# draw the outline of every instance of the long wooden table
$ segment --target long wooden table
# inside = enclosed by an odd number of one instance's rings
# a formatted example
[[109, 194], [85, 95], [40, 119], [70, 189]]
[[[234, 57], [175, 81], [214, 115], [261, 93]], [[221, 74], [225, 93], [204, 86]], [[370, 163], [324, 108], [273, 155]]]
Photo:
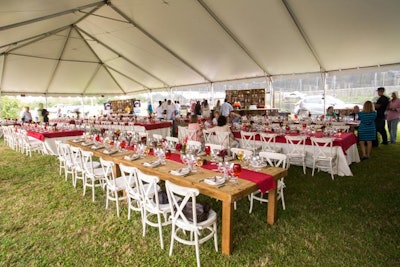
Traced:
[[[170, 160], [166, 160], [167, 164], [152, 168], [143, 166], [144, 162], [152, 161], [156, 158], [151, 156], [133, 161], [124, 159], [125, 154], [130, 154], [133, 152], [124, 152], [111, 155], [107, 155], [101, 152], [103, 149], [97, 150], [93, 150], [88, 147], [83, 146], [78, 143], [69, 142], [71, 145], [80, 147], [85, 150], [89, 150], [93, 152], [95, 156], [108, 160], [113, 160], [117, 165], [122, 164], [129, 166], [133, 166], [138, 168], [145, 173], [158, 176], [162, 180], [168, 180], [178, 185], [195, 188], [199, 189], [200, 193], [222, 201], [222, 253], [229, 255], [232, 253], [233, 239], [233, 226], [234, 202], [258, 190], [257, 184], [243, 179], [238, 179], [238, 183], [234, 184], [229, 182], [222, 187], [217, 187], [204, 183], [204, 178], [215, 176], [214, 171], [201, 168], [197, 168], [197, 172], [191, 174], [185, 177], [172, 175], [169, 171], [183, 167], [183, 164]], [[277, 194], [276, 189], [270, 189], [268, 193], [267, 223], [271, 225], [275, 223], [277, 216]], [[268, 167], [260, 171], [272, 175], [277, 183], [278, 180], [286, 176], [287, 172], [284, 168]], [[119, 173], [119, 168], [116, 168], [114, 172]]]

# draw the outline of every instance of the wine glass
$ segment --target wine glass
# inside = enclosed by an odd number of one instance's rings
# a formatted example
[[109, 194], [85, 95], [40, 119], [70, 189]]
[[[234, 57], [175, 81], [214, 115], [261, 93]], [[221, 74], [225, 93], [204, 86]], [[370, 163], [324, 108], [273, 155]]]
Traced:
[[168, 149], [165, 151], [165, 155], [166, 159], [170, 159], [171, 157], [171, 151], [172, 150]]
[[232, 168], [234, 176], [237, 177], [240, 175], [242, 169], [240, 164], [238, 163], [234, 163]]
[[243, 150], [239, 150], [237, 153], [237, 157], [239, 161], [242, 161], [244, 157], [245, 154]]
[[197, 159], [196, 163], [198, 167], [202, 167], [203, 165], [203, 159], [201, 157], [197, 157], [196, 161]]
[[206, 155], [210, 155], [211, 151], [211, 147], [209, 146], [205, 146], [205, 153]]
[[149, 146], [145, 146], [143, 150], [145, 155], [147, 156], [150, 152], [150, 147]]

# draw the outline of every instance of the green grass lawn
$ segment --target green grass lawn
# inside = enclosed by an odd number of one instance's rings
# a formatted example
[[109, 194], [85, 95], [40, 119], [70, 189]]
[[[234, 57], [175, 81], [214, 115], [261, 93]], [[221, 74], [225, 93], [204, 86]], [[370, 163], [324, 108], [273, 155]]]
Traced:
[[[384, 146], [374, 149], [371, 159], [351, 165], [354, 177], [337, 177], [332, 181], [329, 174], [321, 172], [312, 177], [310, 168], [305, 176], [300, 167], [292, 166], [286, 179], [286, 211], [279, 206], [277, 223], [272, 226], [266, 224], [266, 205], [256, 203], [252, 214], [248, 214], [249, 203], [247, 198], [239, 201], [235, 214], [233, 255], [227, 256], [215, 251], [211, 240], [200, 247], [202, 266], [400, 266], [400, 144]], [[170, 227], [164, 228], [165, 249], [161, 251], [157, 229], [151, 227], [143, 238], [139, 214], [134, 214], [132, 219], [128, 222], [126, 205], [122, 207], [121, 217], [117, 218], [114, 204], [109, 210], [105, 210], [105, 193], [97, 189], [96, 202], [92, 202], [90, 193], [83, 197], [81, 183], [74, 189], [70, 180], [66, 182], [58, 173], [58, 160], [54, 157], [35, 154], [31, 159], [8, 148], [0, 141], [0, 266], [194, 266], [196, 261], [194, 248], [175, 243], [173, 256], [169, 257]], [[221, 202], [201, 196], [201, 200], [207, 200], [219, 215], [219, 239], [221, 235]]]

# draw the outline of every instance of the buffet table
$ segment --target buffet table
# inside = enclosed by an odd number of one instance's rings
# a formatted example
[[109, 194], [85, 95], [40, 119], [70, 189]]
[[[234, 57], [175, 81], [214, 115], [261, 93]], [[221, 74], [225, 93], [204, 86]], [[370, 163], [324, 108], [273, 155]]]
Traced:
[[85, 131], [79, 130], [72, 130], [50, 131], [41, 131], [27, 130], [27, 135], [34, 138], [44, 142], [46, 148], [49, 154], [53, 155], [57, 155], [57, 147], [56, 142], [57, 140], [62, 141], [73, 139], [74, 139], [78, 136], [82, 136], [84, 132]]
[[[357, 146], [357, 137], [352, 133], [342, 133], [341, 137], [336, 137], [334, 142], [334, 146], [338, 148], [337, 150], [338, 162], [337, 175], [342, 176], [351, 176], [353, 175], [349, 166], [352, 162], [360, 162], [360, 159]], [[313, 149], [310, 138], [307, 138], [305, 149], [307, 155], [306, 158], [306, 163], [307, 167], [312, 168], [313, 162], [312, 156], [313, 154]], [[285, 135], [280, 135], [276, 137], [276, 147], [282, 148], [281, 152], [286, 154], [288, 151]], [[240, 142], [241, 138], [240, 132], [233, 132], [236, 139]], [[260, 146], [261, 146], [260, 136], [257, 133], [256, 139]], [[336, 171], [336, 169], [333, 170]]]

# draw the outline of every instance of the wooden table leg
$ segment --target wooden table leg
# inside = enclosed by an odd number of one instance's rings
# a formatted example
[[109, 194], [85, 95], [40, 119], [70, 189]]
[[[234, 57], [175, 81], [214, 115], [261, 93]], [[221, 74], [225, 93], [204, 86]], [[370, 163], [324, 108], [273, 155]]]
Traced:
[[277, 216], [277, 189], [271, 189], [268, 194], [267, 221], [268, 224], [272, 225], [275, 223]]
[[222, 218], [222, 253], [228, 255], [232, 253], [233, 231], [233, 202], [223, 201]]

